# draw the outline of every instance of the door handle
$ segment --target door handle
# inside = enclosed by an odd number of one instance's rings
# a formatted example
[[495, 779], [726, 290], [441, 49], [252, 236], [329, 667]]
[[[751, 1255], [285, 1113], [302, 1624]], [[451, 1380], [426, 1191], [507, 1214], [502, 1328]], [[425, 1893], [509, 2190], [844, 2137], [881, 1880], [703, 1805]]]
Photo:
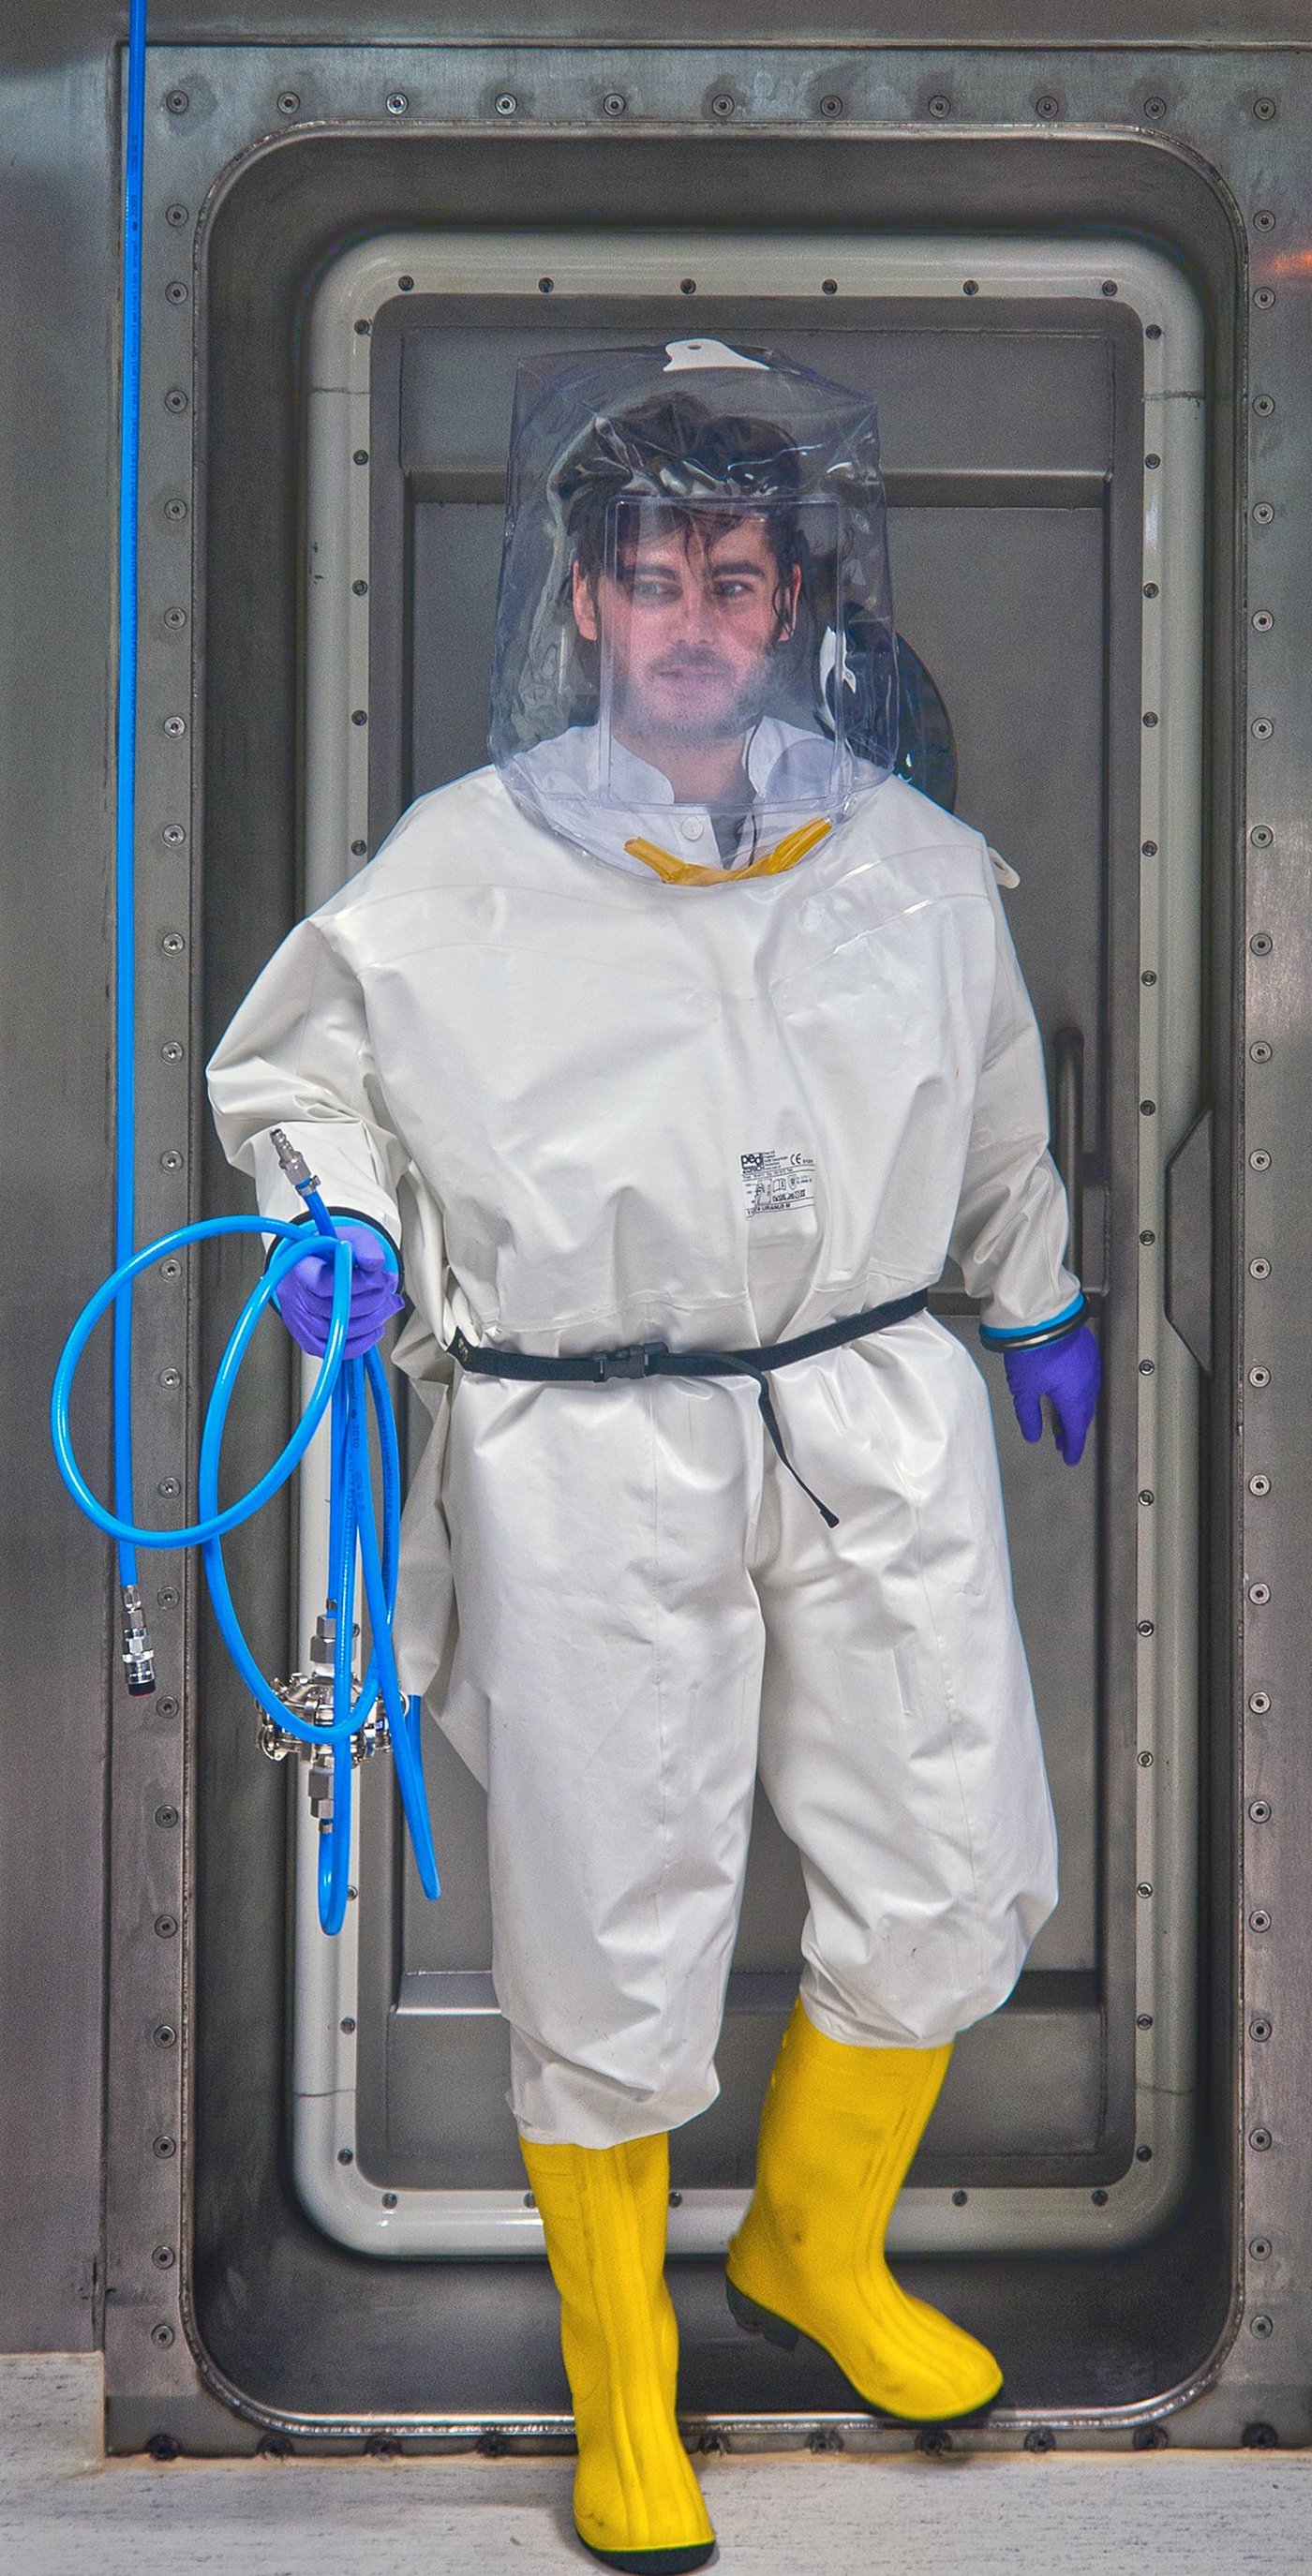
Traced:
[[1205, 1109], [1167, 1162], [1165, 1176], [1166, 1194], [1165, 1305], [1166, 1317], [1205, 1373], [1211, 1374], [1213, 1362], [1212, 1303], [1213, 1240], [1212, 1155], [1212, 1111]]
[[1054, 1042], [1054, 1121], [1053, 1154], [1066, 1191], [1070, 1216], [1068, 1265], [1083, 1283], [1084, 1279], [1084, 1040], [1080, 1029], [1068, 1025], [1057, 1032]]

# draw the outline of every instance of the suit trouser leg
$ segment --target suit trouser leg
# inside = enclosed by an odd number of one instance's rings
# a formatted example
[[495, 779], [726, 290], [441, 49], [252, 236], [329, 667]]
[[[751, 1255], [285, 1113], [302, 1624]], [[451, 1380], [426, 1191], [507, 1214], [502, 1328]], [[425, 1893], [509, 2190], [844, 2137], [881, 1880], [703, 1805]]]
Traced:
[[887, 2220], [943, 2079], [954, 2033], [1002, 2002], [1056, 1893], [1052, 1819], [1026, 1666], [1014, 1614], [992, 1429], [983, 1381], [951, 1337], [926, 1318], [834, 1359], [785, 1395], [787, 1436], [842, 1519], [831, 1536], [777, 1479], [761, 1516], [755, 1565], [768, 1632], [761, 1739], [761, 1775], [783, 1828], [799, 1846], [809, 1898], [802, 1991], [770, 2081], [761, 2127], [753, 2203], [729, 2250], [729, 2297], [739, 2322], [788, 2344], [804, 2332], [829, 2352], [867, 2403], [913, 2420], [943, 2420], [990, 2404], [1002, 2378], [995, 2358], [961, 2327], [903, 2291], [883, 2259]]
[[763, 1446], [753, 1387], [658, 1382], [607, 1388], [516, 1387], [466, 1378], [453, 1403], [446, 1480], [461, 1636], [449, 1701], [451, 1731], [465, 1753], [476, 1742], [487, 1787], [495, 1987], [512, 2033], [512, 2105], [522, 2135], [547, 2143], [606, 2148], [681, 2124], [708, 2106], [718, 2091], [714, 2059], [740, 1902], [754, 1786], [764, 1628], [743, 1545], [759, 1509]]
[[760, 1744], [760, 1775], [781, 1826], [800, 1851], [810, 1907], [803, 1938], [802, 2002], [816, 2028], [848, 2044], [939, 2047], [1003, 2001], [1056, 1897], [1055, 1838], [1038, 1725], [1014, 1607], [988, 1394], [970, 1358], [941, 1326], [924, 1317], [775, 1380], [790, 1451], [841, 1519], [832, 1534], [786, 1477], [769, 1479], [753, 1563], [767, 1629]]

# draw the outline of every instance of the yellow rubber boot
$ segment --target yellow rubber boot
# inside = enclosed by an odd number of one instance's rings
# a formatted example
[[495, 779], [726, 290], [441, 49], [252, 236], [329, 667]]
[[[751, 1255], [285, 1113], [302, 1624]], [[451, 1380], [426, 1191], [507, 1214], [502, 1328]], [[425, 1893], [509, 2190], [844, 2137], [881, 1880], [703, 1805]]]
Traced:
[[663, 2133], [605, 2150], [519, 2141], [546, 2237], [548, 2258], [561, 2301], [563, 2355], [572, 2393], [579, 2455], [574, 2487], [574, 2520], [579, 2539], [608, 2566], [659, 2576], [702, 2567], [714, 2548], [714, 2532], [673, 2415], [678, 2355], [677, 2324], [663, 2273], [669, 2184], [668, 2136]]
[[883, 2259], [887, 2220], [946, 2073], [950, 2047], [933, 2050], [863, 2047], [837, 2043], [814, 2028], [797, 2002], [771, 2077], [762, 2117], [754, 2198], [728, 2255], [728, 2301], [740, 2324], [791, 2347], [802, 2333], [826, 2350], [872, 2408], [915, 2422], [941, 2421], [975, 2413], [991, 2402], [1001, 2388], [1002, 2371], [986, 2348], [936, 2310], [902, 2292]]

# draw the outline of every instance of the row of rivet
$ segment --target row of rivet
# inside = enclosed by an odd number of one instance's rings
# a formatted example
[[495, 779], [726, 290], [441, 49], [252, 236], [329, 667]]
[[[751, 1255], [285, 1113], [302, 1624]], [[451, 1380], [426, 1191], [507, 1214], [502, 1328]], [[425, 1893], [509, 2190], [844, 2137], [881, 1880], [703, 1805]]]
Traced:
[[[711, 92], [708, 103], [712, 117], [723, 122], [747, 111], [747, 103], [728, 90]], [[1033, 113], [1046, 123], [1061, 118], [1065, 102], [1051, 91], [1041, 91], [1031, 101]], [[518, 117], [523, 104], [518, 93], [504, 89], [492, 95], [491, 104], [495, 116], [503, 120]], [[817, 113], [828, 121], [847, 114], [850, 103], [840, 92], [824, 92], [816, 103]], [[930, 91], [924, 102], [927, 113], [938, 122], [954, 114], [954, 100], [946, 91]], [[631, 104], [625, 93], [610, 89], [600, 99], [600, 114], [613, 119], [627, 115]], [[165, 91], [162, 104], [169, 115], [177, 118], [188, 114], [191, 104], [190, 92], [179, 86]], [[385, 114], [397, 120], [408, 115], [413, 104], [409, 93], [398, 89], [386, 93], [382, 102]], [[1159, 125], [1170, 115], [1168, 99], [1155, 93], [1142, 100], [1142, 114], [1150, 124]], [[277, 112], [286, 119], [299, 115], [302, 105], [301, 93], [289, 88], [277, 94]], [[1251, 100], [1251, 113], [1260, 122], [1270, 121], [1278, 113], [1276, 100], [1264, 95]], [[1275, 220], [1269, 209], [1261, 209], [1254, 220], [1260, 229], [1269, 229]]]
[[[1254, 2012], [1247, 2023], [1249, 2041], [1262, 2048], [1272, 2038], [1273, 2024], [1269, 2015]], [[1271, 1800], [1256, 1795], [1247, 1800], [1246, 1813], [1251, 1824], [1260, 1829], [1272, 1821]], [[1247, 1931], [1260, 1940], [1271, 1930], [1272, 1918], [1268, 1908], [1254, 1905], [1247, 1913]], [[1273, 2145], [1272, 2131], [1261, 2122], [1248, 2131], [1248, 2147], [1253, 2154], [1267, 2153]], [[1276, 2328], [1270, 2312], [1260, 2309], [1249, 2318], [1249, 2332], [1260, 2340], [1270, 2339]], [[1270, 528], [1276, 519], [1275, 505], [1267, 498], [1253, 504], [1250, 517], [1256, 529]], [[1256, 929], [1248, 938], [1249, 954], [1264, 959], [1274, 953], [1271, 933]], [[1248, 1277], [1260, 1284], [1271, 1278], [1272, 1266], [1269, 1256], [1258, 1254], [1248, 1259]], [[1261, 1687], [1248, 1693], [1247, 1706], [1252, 1715], [1265, 1718], [1271, 1711], [1271, 1695]], [[1248, 2240], [1248, 2256], [1257, 2263], [1271, 2258], [1272, 2239], [1259, 2233]], [[1254, 1499], [1265, 1499], [1271, 1492], [1271, 1477], [1261, 1470], [1249, 1476], [1246, 1489]], [[1274, 1051], [1269, 1041], [1259, 1038], [1248, 1044], [1248, 1059], [1257, 1066], [1270, 1063]], [[1276, 726], [1269, 716], [1255, 716], [1249, 726], [1255, 742], [1271, 742]], [[1275, 843], [1271, 827], [1257, 824], [1248, 833], [1254, 851], [1269, 851]], [[1253, 632], [1265, 636], [1274, 631], [1275, 617], [1268, 608], [1258, 608], [1250, 615]], [[1255, 1363], [1246, 1370], [1248, 1383], [1260, 1392], [1271, 1384], [1271, 1371], [1265, 1363]], [[1246, 1585], [1248, 1602], [1261, 1609], [1270, 1602], [1270, 1586], [1260, 1579]], [[1258, 1146], [1249, 1151], [1249, 1168], [1259, 1175], [1270, 1171], [1272, 1159], [1269, 1150]], [[1277, 301], [1274, 288], [1262, 285], [1252, 293], [1255, 310], [1268, 313]], [[1277, 408], [1270, 394], [1258, 394], [1252, 401], [1253, 415], [1260, 420], [1269, 420]], [[1256, 230], [1270, 232], [1276, 218], [1264, 208], [1253, 218]]]
[[[174, 2083], [180, 2085], [180, 2020], [172, 2016], [155, 2020], [149, 2031], [149, 2045], [161, 2052], [176, 2051]], [[162, 516], [166, 530], [175, 535], [189, 534], [191, 514], [189, 497], [175, 491], [164, 500]], [[186, 959], [190, 940], [184, 930], [168, 925], [158, 932], [158, 952], [171, 962]], [[169, 383], [161, 399], [164, 412], [181, 423], [191, 414], [191, 398], [183, 383]], [[166, 1944], [177, 1940], [181, 1930], [181, 1908], [166, 1906], [153, 1916], [153, 1937]], [[151, 2140], [151, 2155], [158, 2165], [177, 2165], [179, 2150], [175, 2127], [161, 2129]], [[177, 748], [189, 743], [190, 728], [188, 715], [173, 710], [160, 719], [163, 740]], [[174, 601], [163, 610], [161, 625], [169, 638], [178, 643], [189, 635], [189, 611]], [[161, 841], [171, 855], [185, 851], [189, 838], [188, 819], [173, 818], [161, 828]], [[192, 294], [186, 279], [170, 278], [163, 289], [164, 302], [183, 319]], [[153, 1822], [163, 1833], [174, 1834], [181, 1823], [181, 1805], [168, 1800], [153, 1805]], [[176, 2247], [169, 2241], [154, 2243], [150, 2259], [155, 2274], [173, 2272], [177, 2262]], [[158, 1154], [158, 1170], [172, 1178], [185, 1173], [186, 1155], [178, 1147], [168, 1146]], [[167, 2317], [157, 2317], [150, 2329], [150, 2340], [163, 2351], [177, 2340], [177, 2325]], [[159, 1048], [160, 1062], [171, 1067], [184, 1065], [188, 1050], [180, 1038], [165, 1038]], [[157, 1384], [169, 1395], [180, 1393], [184, 1378], [178, 1365], [169, 1362], [157, 1372]], [[156, 1589], [158, 1610], [169, 1614], [181, 1608], [180, 1586], [165, 1582]], [[180, 1715], [179, 1697], [165, 1692], [152, 1703], [155, 1716], [172, 1722]], [[156, 1492], [162, 1501], [176, 1501], [183, 1491], [180, 1475], [167, 1474], [157, 1479]], [[192, 220], [185, 205], [169, 204], [163, 217], [170, 230], [180, 230]], [[161, 1278], [170, 1285], [182, 1280], [183, 1264], [172, 1255], [157, 1265]], [[179, 800], [185, 811], [186, 782]], [[179, 898], [186, 900], [186, 886], [178, 888]]]
[[[1146, 2042], [1155, 2027], [1155, 2011], [1145, 2008], [1152, 1999], [1153, 1942], [1150, 1934], [1136, 1938], [1136, 2031]], [[1158, 1058], [1156, 1006], [1160, 998], [1158, 967], [1144, 964], [1139, 975], [1145, 998], [1140, 1016], [1144, 1071]], [[1143, 782], [1145, 823], [1153, 817], [1152, 832], [1141, 840], [1140, 857], [1149, 863], [1159, 860], [1156, 813], [1160, 803], [1160, 778], [1155, 766]], [[1162, 592], [1160, 579], [1151, 577], [1142, 581], [1142, 595], [1146, 604], [1144, 694], [1157, 694], [1149, 675], [1148, 645], [1160, 632], [1156, 624]], [[1144, 572], [1161, 571], [1154, 539], [1160, 499], [1152, 485], [1146, 485], [1144, 496]], [[1157, 1785], [1146, 1775], [1141, 1782], [1143, 1829], [1152, 1848], [1156, 1815]], [[1140, 1609], [1154, 1599], [1156, 1567], [1154, 1558], [1140, 1565]], [[1140, 1419], [1141, 1454], [1151, 1455], [1155, 1432], [1154, 1414], [1145, 1408]], [[1143, 1253], [1154, 1255], [1159, 1233], [1155, 1224], [1140, 1227], [1139, 1242]], [[1142, 729], [1149, 736], [1159, 733], [1159, 709], [1150, 705], [1141, 710]], [[1150, 1776], [1156, 1764], [1152, 1747], [1143, 1745], [1136, 1755], [1139, 1772]], [[1143, 2426], [1135, 2434], [1137, 2448], [1166, 2437], [1159, 2426]], [[1145, 476], [1155, 476], [1162, 470], [1162, 453], [1150, 449], [1142, 459]], [[1155, 1617], [1142, 1614], [1136, 1621], [1137, 1637], [1146, 1641], [1155, 1637]], [[1137, 1880], [1136, 1895], [1145, 1904], [1153, 1899], [1153, 1880], [1146, 1875]], [[1139, 1361], [1139, 1375], [1146, 1382], [1156, 1377], [1156, 1361], [1146, 1356]], [[1156, 1117], [1157, 1101], [1146, 1095], [1138, 1104], [1141, 1118]], [[1141, 1508], [1150, 1509], [1156, 1500], [1153, 1488], [1145, 1484], [1137, 1495]], [[1110, 2193], [1100, 2186], [1090, 2194], [1094, 2207], [1107, 2207]], [[1160, 323], [1145, 324], [1145, 341], [1158, 342], [1163, 337]], [[1160, 743], [1145, 743], [1145, 766], [1150, 753], [1161, 757]], [[1152, 2148], [1136, 2148], [1136, 2161], [1150, 2162]], [[1157, 1390], [1147, 1385], [1142, 1390], [1146, 1402]], [[1159, 645], [1153, 643], [1154, 666]], [[1144, 2072], [1151, 2079], [1151, 2062]]]

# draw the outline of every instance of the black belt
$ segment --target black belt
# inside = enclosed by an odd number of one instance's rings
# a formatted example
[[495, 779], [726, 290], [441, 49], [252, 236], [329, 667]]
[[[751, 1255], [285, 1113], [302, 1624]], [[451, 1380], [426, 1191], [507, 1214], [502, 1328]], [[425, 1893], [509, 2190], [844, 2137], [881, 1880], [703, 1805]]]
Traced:
[[775, 1345], [747, 1350], [673, 1350], [659, 1341], [607, 1351], [562, 1357], [548, 1357], [471, 1343], [459, 1328], [447, 1348], [466, 1372], [521, 1382], [594, 1385], [656, 1377], [703, 1378], [749, 1376], [758, 1383], [758, 1405], [776, 1455], [832, 1529], [839, 1520], [807, 1486], [788, 1458], [769, 1390], [770, 1372], [880, 1332], [925, 1310], [930, 1291], [922, 1290]]

